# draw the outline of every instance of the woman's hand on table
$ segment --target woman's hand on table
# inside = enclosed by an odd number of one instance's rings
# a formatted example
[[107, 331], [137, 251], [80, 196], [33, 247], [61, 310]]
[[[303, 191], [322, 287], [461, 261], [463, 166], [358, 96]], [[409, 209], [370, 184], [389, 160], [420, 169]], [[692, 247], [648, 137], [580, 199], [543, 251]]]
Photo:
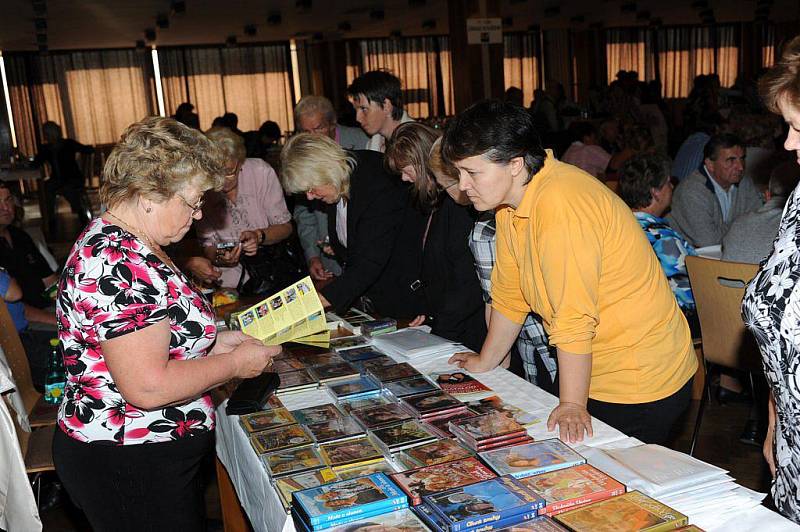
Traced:
[[221, 276], [220, 270], [214, 266], [208, 258], [199, 256], [193, 256], [186, 260], [185, 267], [193, 277], [205, 284], [213, 284], [219, 280]]
[[478, 353], [472, 352], [457, 352], [448, 359], [448, 363], [475, 373], [479, 373], [488, 371], [493, 368], [487, 366], [487, 364], [483, 361]]
[[258, 231], [246, 230], [241, 233], [240, 237], [241, 247], [242, 252], [247, 256], [254, 256], [257, 252], [259, 240], [259, 236]]
[[235, 362], [235, 377], [244, 378], [250, 378], [258, 376], [267, 369], [272, 366], [272, 359], [282, 351], [282, 346], [267, 346], [260, 342], [254, 339], [250, 339], [241, 343], [231, 350], [229, 354]]
[[419, 315], [411, 321], [408, 326], [411, 327], [415, 327], [420, 326], [424, 323], [426, 319], [426, 315]]
[[569, 443], [583, 442], [584, 432], [590, 437], [594, 436], [591, 421], [591, 417], [586, 407], [577, 403], [561, 402], [551, 413], [548, 419], [547, 426], [548, 431], [554, 431], [557, 424], [559, 428], [559, 436], [562, 441]]

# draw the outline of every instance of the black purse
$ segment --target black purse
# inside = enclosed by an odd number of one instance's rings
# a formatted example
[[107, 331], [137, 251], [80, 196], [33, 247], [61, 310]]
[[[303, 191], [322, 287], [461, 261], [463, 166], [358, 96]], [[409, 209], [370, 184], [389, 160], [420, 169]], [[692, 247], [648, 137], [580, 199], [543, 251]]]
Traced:
[[241, 415], [256, 412], [264, 409], [270, 397], [277, 389], [280, 385], [280, 379], [278, 373], [263, 373], [256, 377], [243, 380], [237, 387], [229, 399], [226, 408], [226, 415]]
[[[296, 242], [296, 237], [294, 236], [275, 244], [259, 246], [256, 255], [250, 256], [241, 255], [242, 273], [237, 288], [240, 295], [249, 296], [263, 296], [270, 295], [292, 284], [308, 275], [307, 267], [299, 246]], [[250, 278], [245, 282], [245, 271]]]

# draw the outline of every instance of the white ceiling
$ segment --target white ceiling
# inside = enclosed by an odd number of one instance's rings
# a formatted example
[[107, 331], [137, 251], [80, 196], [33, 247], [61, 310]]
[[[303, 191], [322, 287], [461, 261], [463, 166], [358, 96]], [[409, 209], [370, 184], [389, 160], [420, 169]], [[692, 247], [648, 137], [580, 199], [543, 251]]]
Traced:
[[[298, 9], [296, 0], [185, 0], [185, 13], [170, 13], [170, 0], [0, 0], [0, 51], [37, 50], [37, 37], [34, 25], [34, 3], [45, 3], [47, 10], [47, 44], [51, 50], [133, 47], [137, 40], [144, 39], [145, 28], [156, 29], [156, 45], [223, 44], [229, 35], [236, 35], [238, 42], [284, 41], [292, 37], [309, 38], [315, 33], [322, 33], [327, 38], [349, 38], [382, 37], [399, 30], [405, 35], [439, 35], [448, 33], [447, 0], [311, 0], [312, 6], [309, 10]], [[647, 11], [652, 18], [660, 18], [664, 24], [698, 24], [700, 20], [697, 9], [691, 7], [691, 0], [537, 0], [500, 0], [502, 17], [511, 17], [510, 31], [521, 31], [536, 23], [543, 27], [570, 27], [583, 28], [598, 22], [608, 27], [646, 24], [637, 18], [636, 12]], [[757, 1], [764, 2], [769, 0], [707, 0], [718, 22], [753, 21]], [[800, 2], [796, 0], [774, 0], [770, 13], [781, 20], [800, 20]], [[169, 28], [157, 29], [156, 17], [160, 14], [168, 15]], [[269, 25], [266, 18], [274, 12], [281, 13], [281, 24]], [[257, 34], [252, 37], [244, 36], [244, 25], [256, 25]], [[545, 17], [545, 7], [559, 6], [560, 14]], [[385, 15], [382, 21], [369, 16], [374, 9], [382, 9]], [[339, 23], [348, 21], [353, 29], [345, 33], [338, 29]], [[423, 21], [436, 20], [435, 29], [423, 29]], [[621, 5], [635, 3], [635, 12], [623, 12]], [[583, 16], [584, 22], [571, 22], [574, 16]]]

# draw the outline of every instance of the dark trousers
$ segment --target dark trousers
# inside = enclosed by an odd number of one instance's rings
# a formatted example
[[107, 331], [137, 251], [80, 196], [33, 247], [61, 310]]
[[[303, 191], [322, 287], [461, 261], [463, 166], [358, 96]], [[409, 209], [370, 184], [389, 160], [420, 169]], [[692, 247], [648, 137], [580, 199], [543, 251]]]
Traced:
[[122, 446], [115, 446], [78, 442], [57, 428], [53, 445], [53, 455], [57, 473], [64, 487], [75, 505], [83, 510], [95, 532], [137, 532], [171, 530], [176, 531], [206, 531], [204, 494], [201, 466], [205, 458], [214, 450], [214, 432], [171, 442]]
[[73, 213], [77, 214], [82, 224], [86, 224], [89, 220], [81, 203], [82, 197], [84, 190], [82, 183], [78, 182], [52, 182], [52, 180], [46, 184], [46, 206], [50, 228], [47, 229], [54, 229], [56, 223], [55, 210], [57, 194], [63, 196], [68, 202]]
[[587, 406], [590, 414], [629, 436], [637, 438], [645, 443], [664, 444], [673, 426], [679, 417], [690, 404], [692, 383], [691, 378], [679, 391], [663, 399], [647, 403], [631, 404], [623, 404], [603, 402], [590, 399]]
[[57, 330], [53, 329], [52, 331], [37, 330], [29, 328], [19, 333], [20, 339], [23, 345], [28, 360], [34, 388], [42, 394], [44, 391], [44, 383], [48, 368], [49, 358], [52, 348], [49, 343], [50, 339], [57, 338]]

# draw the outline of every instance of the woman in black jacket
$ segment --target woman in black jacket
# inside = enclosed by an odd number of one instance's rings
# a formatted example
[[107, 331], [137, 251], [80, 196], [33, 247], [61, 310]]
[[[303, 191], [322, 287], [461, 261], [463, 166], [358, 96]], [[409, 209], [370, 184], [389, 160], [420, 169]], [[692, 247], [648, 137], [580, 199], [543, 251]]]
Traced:
[[413, 183], [413, 197], [416, 208], [424, 216], [426, 228], [417, 244], [421, 252], [421, 262], [417, 265], [428, 313], [420, 316], [411, 324], [429, 323], [434, 334], [459, 342], [471, 349], [480, 349], [486, 336], [486, 326], [481, 288], [475, 272], [472, 255], [468, 246], [468, 237], [474, 225], [474, 210], [456, 203], [459, 193], [456, 181], [452, 181], [445, 189], [438, 184], [430, 163], [432, 149], [438, 149], [439, 132], [422, 124], [410, 122], [403, 124], [396, 129], [389, 141], [385, 158], [390, 170], [401, 175], [401, 180]]
[[336, 260], [342, 265], [343, 273], [319, 291], [323, 306], [345, 311], [358, 297], [366, 296], [381, 317], [412, 318], [425, 311], [423, 294], [418, 280], [421, 249], [418, 245], [425, 228], [425, 218], [410, 205], [407, 186], [385, 169], [382, 153], [366, 150], [346, 151], [327, 136], [304, 133], [291, 137], [281, 152], [281, 174], [285, 190], [289, 193], [304, 193], [309, 200], [320, 199], [327, 207], [330, 244]]

